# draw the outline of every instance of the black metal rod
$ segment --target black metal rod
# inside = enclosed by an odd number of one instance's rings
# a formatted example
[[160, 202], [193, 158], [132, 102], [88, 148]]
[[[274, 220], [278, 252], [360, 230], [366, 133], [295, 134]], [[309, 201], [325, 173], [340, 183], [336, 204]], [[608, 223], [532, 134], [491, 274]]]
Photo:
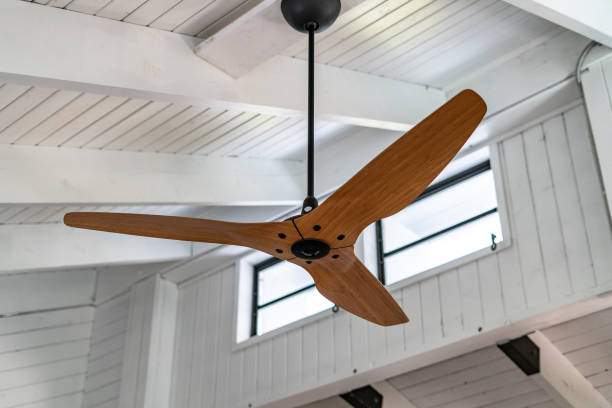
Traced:
[[308, 73], [308, 168], [307, 195], [310, 197], [314, 197], [314, 63], [315, 29], [310, 27], [309, 32], [309, 50]]

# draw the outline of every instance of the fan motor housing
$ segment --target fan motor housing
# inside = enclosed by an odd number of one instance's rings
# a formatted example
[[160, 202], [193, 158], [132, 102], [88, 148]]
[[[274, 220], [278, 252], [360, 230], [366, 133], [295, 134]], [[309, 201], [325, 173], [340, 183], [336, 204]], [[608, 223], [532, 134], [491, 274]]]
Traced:
[[292, 253], [297, 257], [310, 260], [313, 259], [319, 259], [325, 257], [330, 251], [330, 246], [323, 241], [315, 239], [303, 239], [294, 243], [291, 248]]
[[298, 31], [305, 33], [312, 29], [317, 32], [323, 31], [331, 25], [336, 19], [340, 13], [341, 5], [340, 0], [282, 0], [281, 9], [283, 15], [285, 19], [292, 27]]

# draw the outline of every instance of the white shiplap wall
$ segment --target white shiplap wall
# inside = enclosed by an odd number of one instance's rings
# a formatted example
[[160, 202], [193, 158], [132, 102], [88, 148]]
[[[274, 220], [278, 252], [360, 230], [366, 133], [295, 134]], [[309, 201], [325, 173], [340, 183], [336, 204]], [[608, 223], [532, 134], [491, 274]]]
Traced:
[[84, 392], [83, 408], [91, 408], [95, 407], [104, 408], [118, 407], [120, 383], [121, 383], [125, 341], [128, 323], [129, 299], [130, 292], [127, 292], [108, 301], [96, 307], [85, 381]]
[[45, 312], [41, 312], [0, 318], [0, 407], [7, 408], [13, 407], [32, 408], [80, 408], [87, 364], [87, 357], [92, 326], [93, 308], [86, 306]]
[[422, 353], [469, 336], [501, 326], [609, 289], [612, 282], [612, 238], [583, 105], [575, 105], [562, 113], [546, 119], [526, 130], [500, 140], [493, 158], [499, 188], [504, 191], [512, 236], [511, 246], [460, 266], [392, 290], [393, 294], [411, 319], [411, 323], [401, 326], [382, 328], [343, 312], [315, 320], [233, 351], [232, 317], [236, 280], [233, 266], [184, 284], [180, 293], [173, 375], [172, 407], [236, 407], [255, 406], [307, 390]]

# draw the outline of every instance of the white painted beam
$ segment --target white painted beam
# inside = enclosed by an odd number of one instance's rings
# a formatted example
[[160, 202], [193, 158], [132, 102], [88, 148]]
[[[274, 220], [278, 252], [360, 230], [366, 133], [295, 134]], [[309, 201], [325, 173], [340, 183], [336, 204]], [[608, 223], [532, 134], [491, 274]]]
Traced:
[[2, 145], [0, 149], [0, 202], [4, 204], [80, 204], [87, 203], [110, 204], [190, 204], [213, 205], [288, 205], [300, 203], [304, 196], [305, 170], [303, 163], [293, 161], [225, 158], [148, 153], [122, 152], [8, 145]]
[[[303, 116], [307, 106], [306, 78], [307, 62], [277, 56], [237, 81], [194, 54], [195, 38], [125, 23], [16, 0], [0, 1], [0, 77], [0, 81], [23, 83], [54, 88], [93, 92], [104, 94], [164, 101], [207, 107], [211, 106], [287, 116]], [[317, 112], [319, 118], [340, 121], [350, 124], [369, 124], [396, 129], [405, 129], [416, 123], [446, 100], [442, 92], [421, 86], [348, 71], [337, 68], [319, 66], [317, 70], [318, 85]], [[50, 37], [54, 41], [40, 41]]]
[[612, 3], [608, 0], [583, 0], [579, 1], [571, 0], [506, 0], [506, 2], [559, 25], [610, 47], [612, 47], [612, 25], [609, 23], [612, 18]]
[[8, 225], [0, 226], [0, 248], [2, 248], [0, 259], [0, 274], [37, 269], [70, 268], [101, 264], [118, 264], [163, 261], [181, 259], [191, 256], [191, 244], [187, 242], [158, 239], [70, 228], [60, 224], [32, 224], [30, 225]]
[[611, 405], [578, 370], [550, 341], [543, 333], [537, 331], [527, 336], [539, 347], [540, 361], [540, 372], [530, 377], [540, 385], [561, 408], [581, 408], [585, 407], [594, 408], [610, 408]]
[[172, 361], [178, 300], [178, 290], [175, 284], [162, 279], [159, 275], [155, 275], [133, 285], [130, 295], [130, 307], [124, 352], [119, 401], [119, 408], [164, 408], [169, 406], [172, 372]]
[[[307, 36], [295, 30], [286, 23], [280, 9], [281, 0], [249, 0], [198, 36], [205, 38], [195, 49], [196, 54], [232, 76], [237, 78], [245, 74], [258, 65], [280, 53], [293, 44], [301, 40], [306, 41]], [[342, 0], [341, 13], [345, 13], [364, 0]]]
[[383, 395], [383, 408], [415, 408], [417, 407], [400, 392], [395, 388], [387, 381], [382, 381], [372, 385], [377, 391]]

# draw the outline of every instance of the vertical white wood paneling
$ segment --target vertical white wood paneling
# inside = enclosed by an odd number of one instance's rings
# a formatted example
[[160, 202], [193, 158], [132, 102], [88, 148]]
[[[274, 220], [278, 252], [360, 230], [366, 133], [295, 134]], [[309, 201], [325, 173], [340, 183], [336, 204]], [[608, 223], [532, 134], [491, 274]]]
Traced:
[[539, 228], [541, 248], [543, 257], [543, 262], [551, 298], [555, 299], [566, 296], [571, 293], [569, 277], [565, 256], [566, 252], [561, 229], [561, 223], [550, 172], [550, 168], [544, 134], [541, 127], [537, 126], [524, 133], [524, 144], [528, 170], [531, 180], [531, 189], [533, 193], [535, 212]]
[[511, 213], [510, 217], [513, 221], [516, 238], [515, 243], [518, 249], [519, 262], [523, 279], [528, 307], [538, 306], [545, 303], [549, 299], [546, 279], [542, 263], [539, 237], [531, 191], [530, 178], [526, 164], [526, 160], [524, 148], [523, 135], [519, 135], [504, 141], [504, 156], [507, 166], [507, 177], [509, 185], [511, 206]]
[[568, 141], [565, 129], [563, 117], [559, 115], [543, 123], [543, 129], [546, 139], [546, 144], [554, 189], [561, 222], [561, 233], [564, 241], [566, 266], [570, 273], [571, 283], [574, 290], [582, 290], [595, 286], [595, 278], [590, 255], [590, 250], [585, 227], [583, 211], [581, 207]]
[[[175, 350], [173, 407], [248, 407], [296, 394], [433, 349], [441, 344], [480, 332], [498, 328], [519, 317], [524, 318], [531, 308], [539, 313], [554, 302], [554, 307], [576, 293], [607, 281], [612, 243], [609, 230], [605, 230], [605, 207], [583, 111], [580, 107], [549, 118], [531, 128], [500, 140], [492, 149], [492, 163], [501, 192], [499, 207], [508, 211], [504, 234], [507, 242], [496, 251], [421, 280], [394, 289], [393, 293], [409, 316], [410, 322], [402, 326], [382, 328], [342, 311], [275, 333], [233, 350], [232, 331], [226, 327], [235, 308], [232, 295], [236, 288], [236, 274], [232, 266], [188, 283], [180, 289], [180, 302]], [[469, 363], [483, 364], [495, 371], [493, 380], [483, 378], [464, 388], [467, 392], [482, 384], [497, 381], [504, 386], [502, 393], [519, 390], [531, 396], [530, 381], [507, 384], [498, 363], [498, 350], [490, 349], [471, 355]], [[493, 392], [466, 397], [464, 402], [484, 404], [496, 402]], [[460, 359], [437, 368], [452, 369], [468, 362]], [[413, 381], [427, 381], [426, 371]]]
[[579, 194], [585, 217], [585, 223], [591, 250], [592, 259], [598, 284], [609, 282], [612, 278], [612, 258], [609, 251], [612, 240], [612, 233], [603, 198], [603, 189], [594, 158], [594, 153], [590, 138], [575, 137], [579, 135], [588, 135], [589, 131], [586, 114], [582, 105], [564, 114], [564, 118], [578, 185]]
[[421, 298], [421, 308], [423, 315], [423, 335], [425, 344], [435, 344], [439, 343], [444, 334], [441, 310], [441, 304], [439, 282], [438, 276], [424, 280], [420, 284]]
[[130, 305], [123, 358], [123, 366], [120, 387], [119, 406], [128, 408], [147, 407], [155, 407], [160, 408], [167, 407], [170, 399], [171, 379], [171, 372], [175, 333], [178, 295], [176, 285], [163, 279], [157, 274], [134, 285], [130, 293]]
[[[127, 328], [129, 307], [129, 291], [96, 307], [85, 386], [83, 408], [92, 408], [102, 404], [108, 407], [118, 408], [119, 403], [119, 388], [122, 373], [125, 336]], [[106, 348], [108, 344], [112, 345], [111, 349]]]
[[457, 336], [463, 331], [462, 312], [461, 295], [458, 275], [456, 270], [451, 270], [440, 275], [439, 279], [441, 308], [442, 312], [442, 326], [444, 329], [444, 336], [449, 337], [453, 337]]
[[8, 407], [37, 405], [42, 406], [55, 406], [56, 401], [61, 399], [63, 408], [81, 408], [87, 365], [87, 357], [92, 329], [93, 307], [77, 307], [63, 310], [0, 318], [0, 406]]

